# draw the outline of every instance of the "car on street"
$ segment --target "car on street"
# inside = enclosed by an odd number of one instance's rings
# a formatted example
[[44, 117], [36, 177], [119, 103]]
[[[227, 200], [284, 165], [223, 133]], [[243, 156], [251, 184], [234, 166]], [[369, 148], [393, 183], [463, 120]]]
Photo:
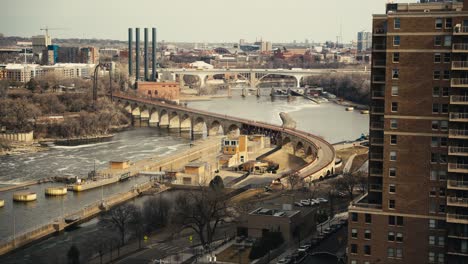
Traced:
[[281, 259], [276, 263], [278, 264], [287, 264], [291, 263], [291, 258], [292, 257], [288, 256], [286, 257], [285, 257]]
[[297, 251], [306, 252], [310, 249], [311, 245], [309, 244], [305, 244], [301, 246], [297, 249], [299, 250]]
[[311, 204], [309, 200], [301, 200], [300, 203], [306, 206], [310, 206]]
[[295, 202], [294, 205], [300, 207], [304, 207], [304, 205], [300, 202]]
[[320, 197], [320, 198], [315, 199], [321, 203], [325, 203], [329, 201], [328, 200], [324, 198]]

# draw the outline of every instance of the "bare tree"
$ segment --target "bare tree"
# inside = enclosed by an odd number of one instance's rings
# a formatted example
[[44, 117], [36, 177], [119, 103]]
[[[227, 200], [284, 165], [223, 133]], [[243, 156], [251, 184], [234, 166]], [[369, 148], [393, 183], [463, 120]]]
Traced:
[[143, 207], [143, 216], [146, 226], [146, 231], [152, 231], [158, 228], [164, 227], [167, 223], [170, 216], [170, 209], [171, 205], [168, 200], [161, 197], [155, 197], [151, 198], [144, 202]]
[[200, 187], [200, 189], [196, 192], [194, 191], [186, 193], [177, 197], [175, 203], [175, 210], [173, 216], [173, 222], [182, 227], [182, 229], [188, 228], [193, 230], [198, 236], [202, 245], [206, 248], [208, 248], [212, 241], [219, 224], [226, 218], [232, 217], [231, 211], [228, 207], [228, 199], [224, 193]]
[[349, 195], [350, 200], [353, 200], [353, 194], [354, 190], [358, 183], [357, 179], [353, 174], [349, 173], [344, 173], [341, 177], [335, 180], [332, 184], [336, 190], [347, 192]]
[[120, 236], [120, 244], [121, 246], [125, 244], [126, 236], [129, 231], [130, 226], [136, 215], [139, 210], [135, 205], [131, 204], [125, 204], [120, 206], [114, 207], [101, 217], [100, 222], [103, 225], [110, 228], [115, 229], [119, 232]]
[[303, 179], [296, 173], [291, 173], [293, 174], [289, 174], [286, 178], [288, 184], [291, 190], [294, 190], [295, 187], [300, 184], [303, 183]]

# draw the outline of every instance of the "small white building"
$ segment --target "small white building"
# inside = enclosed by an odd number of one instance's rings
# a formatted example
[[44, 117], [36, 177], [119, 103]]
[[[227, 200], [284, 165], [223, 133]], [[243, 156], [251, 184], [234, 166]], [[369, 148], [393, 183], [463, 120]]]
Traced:
[[190, 64], [191, 69], [192, 68], [201, 69], [213, 69], [214, 67], [214, 66], [203, 61], [196, 61]]

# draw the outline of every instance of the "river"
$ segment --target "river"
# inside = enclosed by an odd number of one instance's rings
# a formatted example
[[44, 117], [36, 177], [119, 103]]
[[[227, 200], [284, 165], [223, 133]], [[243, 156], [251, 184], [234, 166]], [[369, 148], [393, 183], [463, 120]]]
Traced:
[[[189, 140], [176, 133], [169, 134], [167, 130], [154, 128], [139, 128], [117, 133], [111, 141], [102, 143], [69, 147], [61, 146], [54, 147], [46, 151], [30, 154], [0, 157], [0, 184], [10, 184], [27, 180], [64, 175], [85, 175], [95, 167], [99, 169], [106, 167], [110, 160], [136, 160], [156, 155], [164, 156], [180, 149], [189, 148]], [[208, 101], [189, 102], [188, 106], [198, 109], [245, 118], [277, 124], [282, 124], [278, 113], [287, 112], [297, 123], [297, 128], [323, 137], [331, 143], [358, 138], [362, 133], [368, 133], [368, 115], [362, 115], [358, 112], [347, 112], [344, 107], [333, 103], [328, 103], [317, 105], [303, 98], [296, 98], [290, 101], [286, 99], [273, 99], [268, 95], [271, 89], [262, 89], [262, 97], [258, 98], [253, 95], [242, 99], [239, 90], [235, 90], [232, 98], [225, 98]], [[5, 207], [0, 209], [0, 238], [4, 238], [39, 225], [66, 213], [80, 208], [105, 196], [127, 191], [135, 184], [145, 179], [140, 178], [128, 181], [122, 184], [107, 186], [101, 189], [92, 190], [81, 194], [69, 193], [66, 197], [52, 198], [45, 197], [44, 192], [45, 185], [30, 187], [31, 191], [37, 191], [38, 201], [27, 204], [12, 203], [12, 192], [6, 192], [0, 193], [0, 198], [5, 200]], [[44, 242], [36, 249], [40, 251], [48, 249], [52, 252], [56, 245], [62, 243], [69, 244], [68, 235], [51, 238]], [[33, 263], [30, 258], [22, 257], [21, 250], [12, 257], [5, 259], [0, 258], [2, 263]], [[93, 231], [96, 227], [89, 227], [87, 232]], [[75, 235], [80, 236], [79, 229]]]

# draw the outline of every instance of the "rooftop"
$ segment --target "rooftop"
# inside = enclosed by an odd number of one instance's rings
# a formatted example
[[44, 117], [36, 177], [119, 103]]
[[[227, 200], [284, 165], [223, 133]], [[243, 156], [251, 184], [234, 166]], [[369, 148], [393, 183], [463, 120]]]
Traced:
[[249, 213], [251, 215], [260, 215], [276, 217], [291, 217], [299, 213], [300, 213], [300, 211], [294, 210], [283, 210], [266, 208], [260, 207]]

